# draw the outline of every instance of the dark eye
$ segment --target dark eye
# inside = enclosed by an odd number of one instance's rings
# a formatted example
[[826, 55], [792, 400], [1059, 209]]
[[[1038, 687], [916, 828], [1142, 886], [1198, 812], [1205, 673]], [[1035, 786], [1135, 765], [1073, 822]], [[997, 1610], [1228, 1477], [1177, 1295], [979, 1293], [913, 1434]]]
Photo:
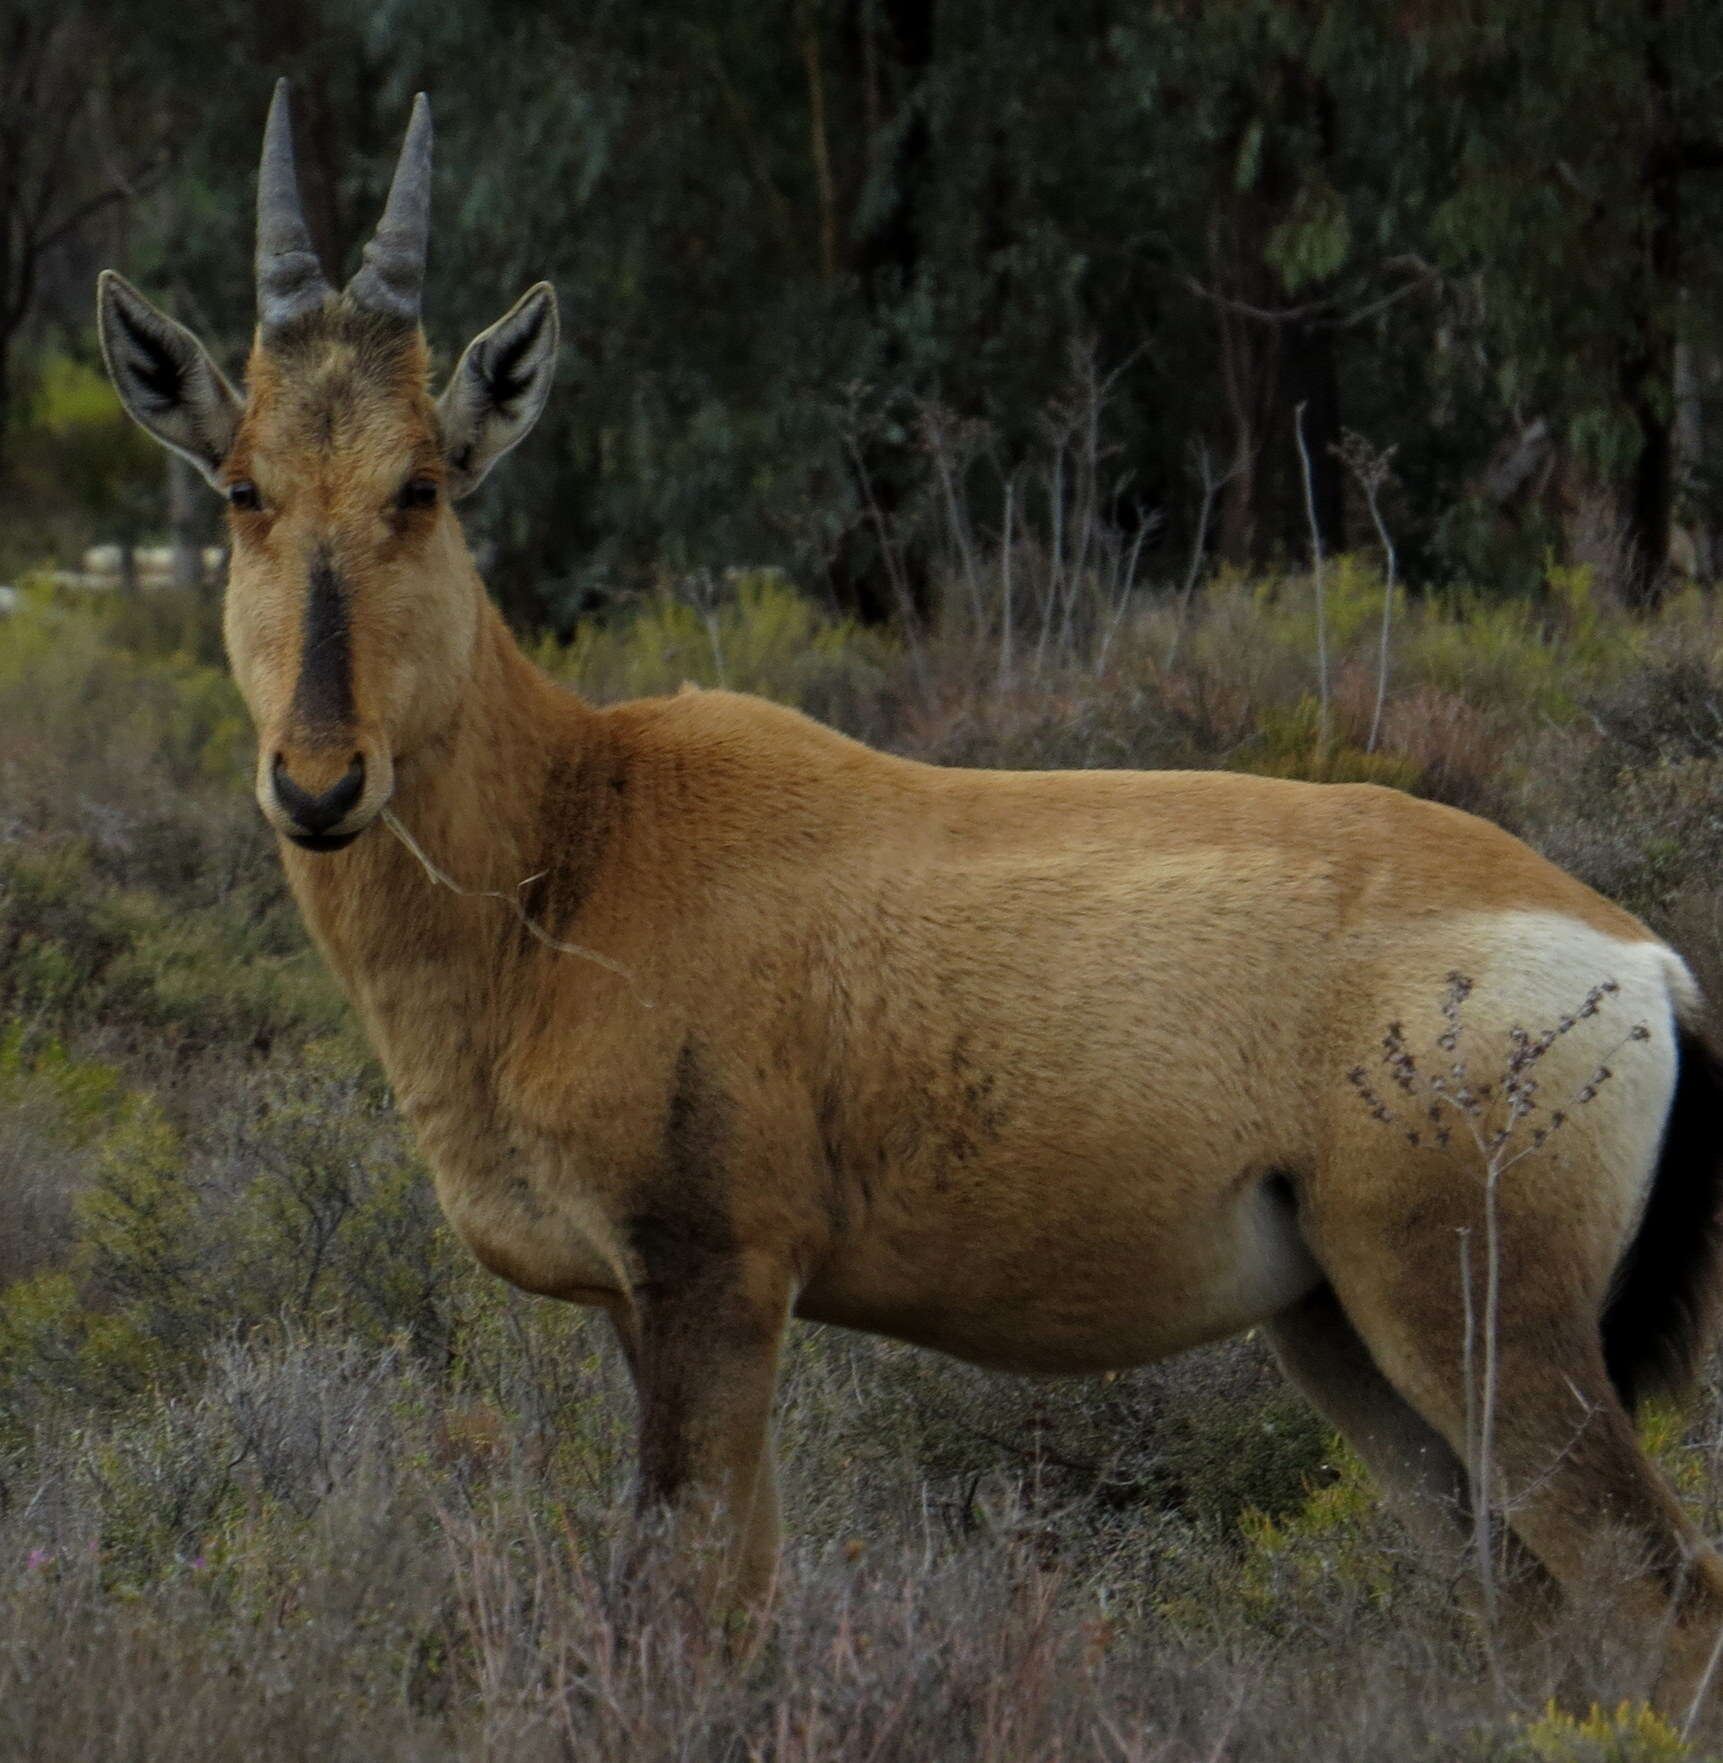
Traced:
[[404, 510], [428, 509], [436, 504], [439, 491], [437, 482], [430, 477], [418, 476], [408, 480], [397, 496], [397, 506]]
[[261, 508], [261, 499], [255, 484], [249, 480], [237, 480], [227, 487], [227, 497], [232, 508], [244, 512], [255, 512]]

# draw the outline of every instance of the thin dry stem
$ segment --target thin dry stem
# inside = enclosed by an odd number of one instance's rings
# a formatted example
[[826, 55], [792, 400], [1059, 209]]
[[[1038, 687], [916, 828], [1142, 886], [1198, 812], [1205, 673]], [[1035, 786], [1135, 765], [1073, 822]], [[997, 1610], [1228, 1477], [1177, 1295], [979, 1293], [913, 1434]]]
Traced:
[[1723, 1661], [1723, 1625], [1720, 1625], [1718, 1633], [1683, 1720], [1679, 1737], [1684, 1745], [1689, 1742], [1700, 1712], [1708, 1697], [1720, 1665]]
[[1193, 462], [1199, 475], [1202, 493], [1192, 550], [1179, 602], [1173, 635], [1164, 666], [1169, 672], [1175, 664], [1185, 631], [1191, 602], [1201, 569], [1212, 507], [1218, 493], [1232, 481], [1239, 469], [1236, 463], [1223, 475], [1217, 477], [1207, 445], [1199, 445], [1193, 451]]
[[419, 862], [434, 885], [445, 887], [458, 896], [497, 899], [508, 905], [520, 923], [536, 940], [555, 951], [585, 959], [622, 978], [643, 1008], [655, 1008], [655, 1002], [641, 988], [633, 971], [623, 964], [589, 947], [554, 937], [530, 916], [520, 898], [520, 892], [542, 878], [544, 871], [535, 872], [517, 883], [513, 892], [465, 887], [458, 883], [435, 863], [392, 811], [385, 808], [381, 817], [385, 825]]
[[1377, 452], [1361, 435], [1349, 431], [1335, 451], [1355, 477], [1365, 495], [1367, 505], [1384, 553], [1384, 594], [1379, 640], [1377, 693], [1366, 751], [1376, 752], [1385, 705], [1389, 665], [1391, 624], [1398, 560], [1393, 542], [1380, 510], [1380, 492], [1389, 479], [1395, 446]]
[[1329, 743], [1331, 721], [1329, 671], [1324, 583], [1324, 554], [1315, 505], [1311, 463], [1303, 429], [1305, 404], [1301, 401], [1295, 409], [1295, 435], [1301, 466], [1307, 513], [1312, 539], [1313, 577], [1316, 615], [1320, 711], [1320, 742], [1325, 751]]

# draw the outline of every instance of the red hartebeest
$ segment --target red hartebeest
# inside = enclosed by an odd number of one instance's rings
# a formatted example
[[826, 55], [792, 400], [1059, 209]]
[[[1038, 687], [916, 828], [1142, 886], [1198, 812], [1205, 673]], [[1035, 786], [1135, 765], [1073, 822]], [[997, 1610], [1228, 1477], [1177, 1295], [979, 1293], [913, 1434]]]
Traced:
[[[1723, 1572], [1637, 1444], [1629, 1410], [1652, 1377], [1689, 1368], [1707, 1337], [1718, 1280], [1718, 1086], [1683, 963], [1638, 922], [1488, 823], [1387, 790], [1202, 774], [1020, 774], [939, 769], [877, 753], [766, 701], [708, 691], [594, 709], [528, 663], [484, 594], [453, 507], [531, 427], [548, 392], [558, 337], [554, 292], [542, 282], [470, 345], [433, 401], [419, 316], [429, 193], [430, 117], [419, 99], [382, 222], [344, 293], [326, 283], [300, 213], [281, 89], [267, 126], [259, 193], [256, 334], [241, 396], [195, 338], [110, 272], [101, 279], [100, 332], [115, 385], [141, 425], [193, 461], [229, 503], [228, 651], [260, 740], [255, 789], [312, 932], [361, 1014], [457, 1231], [486, 1265], [525, 1288], [608, 1310], [637, 1381], [642, 1499], [717, 1521], [725, 1564], [715, 1595], [762, 1593], [778, 1541], [768, 1427], [781, 1340], [792, 1315], [881, 1332], [994, 1366], [1079, 1373], [1134, 1364], [1261, 1324], [1289, 1372], [1427, 1530], [1464, 1523], [1470, 1310], [1457, 1243], [1496, 1255], [1495, 1488], [1533, 1571], [1572, 1584], [1601, 1525], [1633, 1538], [1644, 1569], [1621, 1590], [1623, 1618], [1674, 1635], [1667, 1695], [1695, 1680], [1723, 1613]], [[1448, 1068], [1435, 1006], [1454, 972], [1469, 977], [1468, 1046], [1509, 1048], [1513, 1029], [1556, 1022], [1602, 981], [1608, 1000], [1541, 1055], [1544, 1095], [1574, 1093], [1630, 1023], [1611, 1081], [1499, 1181], [1489, 1217], [1482, 1168], [1370, 1118], [1354, 1076], [1399, 1022], [1403, 1058]], [[429, 886], [422, 856], [468, 891]]]

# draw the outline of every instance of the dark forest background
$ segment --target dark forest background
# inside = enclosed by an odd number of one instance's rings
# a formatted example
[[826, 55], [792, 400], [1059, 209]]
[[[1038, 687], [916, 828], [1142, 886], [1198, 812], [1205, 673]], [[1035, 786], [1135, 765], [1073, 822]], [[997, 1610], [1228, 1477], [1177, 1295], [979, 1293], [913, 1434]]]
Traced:
[[558, 622], [642, 579], [768, 565], [870, 617], [926, 602], [956, 494], [969, 532], [998, 535], [1005, 508], [1032, 533], [1061, 518], [1060, 485], [1016, 477], [1054, 426], [1098, 423], [1096, 512], [1155, 557], [1185, 556], [1209, 480], [1219, 482], [1207, 553], [1247, 570], [1306, 554], [1310, 527], [1293, 432], [1302, 404], [1317, 527], [1330, 551], [1373, 536], [1333, 447], [1347, 428], [1396, 453], [1388, 512], [1411, 580], [1523, 587], [1555, 557], [1608, 556], [1629, 598], [1655, 597], [1674, 568], [1710, 577], [1723, 453], [1719, 223], [1723, 220], [1723, 8], [1713, 0], [1088, 0], [609, 0], [482, 7], [443, 0], [285, 0], [269, 7], [0, 0], [0, 459], [14, 570], [68, 499], [97, 537], [166, 526], [161, 466], [67, 391], [92, 355], [92, 277], [112, 263], [200, 329], [236, 368], [251, 326], [250, 209], [261, 120], [275, 75], [292, 77], [307, 209], [330, 266], [344, 278], [376, 216], [413, 91], [433, 94], [439, 167], [427, 320], [442, 361], [537, 276], [557, 282], [568, 326], [560, 389], [540, 435], [484, 498], [477, 520], [498, 593], [521, 620]]

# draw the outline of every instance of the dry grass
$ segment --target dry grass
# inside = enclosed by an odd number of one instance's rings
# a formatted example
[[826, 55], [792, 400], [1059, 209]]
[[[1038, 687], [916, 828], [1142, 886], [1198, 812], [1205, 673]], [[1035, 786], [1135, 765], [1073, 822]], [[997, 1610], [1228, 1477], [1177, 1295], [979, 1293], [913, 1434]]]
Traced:
[[[43, 1450], [38, 1474], [13, 1478], [0, 1534], [0, 1745], [30, 1758], [153, 1757], [845, 1758], [1450, 1757], [1513, 1724], [1477, 1681], [1477, 1655], [1440, 1582], [1399, 1555], [1392, 1530], [1367, 1514], [1326, 1532], [1320, 1553], [1282, 1534], [1256, 1549], [1139, 1511], [1135, 1537], [1083, 1561], [1065, 1558], [1098, 1518], [1079, 1501], [1047, 1507], [1030, 1474], [996, 1490], [987, 1524], [966, 1524], [947, 1478], [903, 1458], [834, 1535], [811, 1530], [844, 1472], [818, 1433], [845, 1402], [844, 1373], [892, 1377], [875, 1353], [804, 1339], [784, 1418], [797, 1529], [776, 1611], [754, 1659], [738, 1668], [722, 1636], [702, 1636], [615, 1570], [617, 1449], [597, 1441], [605, 1472], [593, 1485], [558, 1477], [534, 1431], [386, 1352], [291, 1335], [212, 1351], [197, 1389]], [[1643, 1687], [1643, 1661], [1607, 1658], [1572, 1634], [1562, 1655], [1529, 1667], [1517, 1705], [1532, 1711], [1576, 1657], [1610, 1700]], [[623, 1380], [599, 1351], [561, 1393], [573, 1403], [614, 1403]], [[1009, 1400], [992, 1425], [1011, 1431]]]

